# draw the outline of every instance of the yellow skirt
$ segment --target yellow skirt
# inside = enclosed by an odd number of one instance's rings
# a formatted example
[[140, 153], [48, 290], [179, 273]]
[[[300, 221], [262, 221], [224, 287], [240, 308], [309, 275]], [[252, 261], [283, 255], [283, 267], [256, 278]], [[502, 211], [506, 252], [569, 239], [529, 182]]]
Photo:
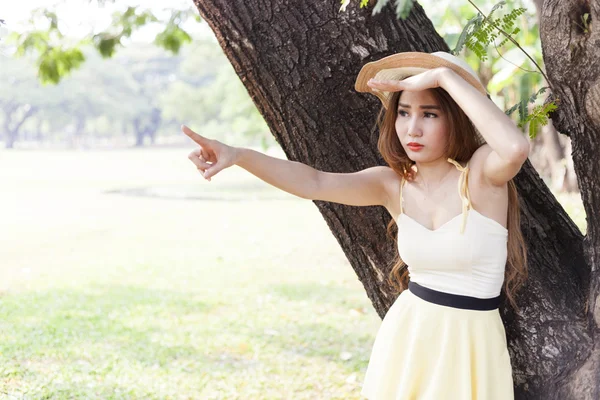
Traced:
[[398, 297], [384, 318], [376, 337], [362, 388], [361, 394], [371, 400], [512, 400], [514, 396], [511, 364], [506, 341], [505, 329], [498, 309], [484, 311], [456, 308], [432, 303], [419, 298], [409, 290], [405, 290]]

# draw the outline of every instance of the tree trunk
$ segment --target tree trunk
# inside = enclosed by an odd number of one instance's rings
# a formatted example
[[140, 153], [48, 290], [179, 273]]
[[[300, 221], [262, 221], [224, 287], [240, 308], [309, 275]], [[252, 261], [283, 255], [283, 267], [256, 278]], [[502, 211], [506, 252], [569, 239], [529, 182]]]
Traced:
[[44, 120], [41, 118], [39, 118], [37, 124], [35, 135], [34, 134], [35, 140], [36, 140], [41, 143], [42, 142], [44, 141], [44, 137], [43, 130]]
[[[597, 211], [600, 207], [600, 163], [598, 146], [600, 133], [600, 53], [599, 48], [600, 32], [596, 29], [600, 15], [600, 3], [596, 1], [547, 0], [542, 3], [540, 31], [544, 59], [554, 98], [560, 98], [560, 108], [553, 117], [555, 128], [571, 137], [573, 162], [587, 219], [587, 234], [584, 241], [584, 261], [589, 271], [589, 285], [584, 286], [581, 295], [586, 301], [585, 326], [593, 340], [590, 344], [588, 351], [579, 355], [579, 363], [565, 368], [563, 385], [558, 388], [556, 395], [561, 398], [600, 399], [600, 299], [600, 240], [599, 236], [600, 223]], [[586, 23], [583, 17], [586, 13], [589, 18]]]
[[8, 149], [12, 149], [14, 148], [14, 144], [16, 141], [18, 133], [13, 131], [7, 131], [5, 134], [5, 148]]
[[[551, 119], [548, 124], [541, 127], [541, 134], [543, 141], [544, 155], [548, 164], [549, 174], [551, 178], [552, 188], [556, 191], [564, 191], [573, 192], [578, 191], [578, 188], [572, 162], [570, 141], [567, 136], [560, 137]], [[538, 18], [538, 23], [541, 24], [541, 13], [543, 0], [534, 0], [536, 11], [536, 15]], [[544, 86], [549, 85], [545, 81]]]
[[135, 146], [140, 147], [144, 146], [144, 140], [146, 136], [150, 138], [151, 143], [154, 144], [156, 132], [159, 128], [162, 120], [161, 109], [154, 107], [150, 112], [145, 115], [134, 118], [134, 125], [136, 137], [136, 141]]
[[[4, 127], [6, 140], [5, 141], [5, 149], [14, 149], [14, 144], [17, 140], [20, 130], [25, 121], [31, 117], [37, 110], [37, 108], [29, 105], [22, 106], [16, 103], [10, 103], [5, 106], [5, 116]], [[25, 109], [22, 112], [21, 108]]]
[[137, 132], [136, 130], [136, 136], [135, 147], [143, 147], [144, 143], [144, 132]]
[[142, 147], [144, 144], [144, 136], [145, 134], [141, 119], [141, 117], [136, 117], [133, 122], [135, 133], [136, 140], [135, 143], [135, 147]]
[[69, 144], [73, 148], [78, 148], [82, 147], [86, 124], [86, 116], [83, 112], [75, 115], [75, 125], [73, 133], [70, 138], [71, 143]]
[[[288, 159], [302, 162], [323, 171], [352, 172], [376, 165], [385, 165], [377, 150], [378, 133], [374, 125], [380, 102], [373, 96], [355, 92], [354, 82], [362, 64], [397, 52], [449, 50], [417, 2], [408, 20], [398, 21], [390, 4], [378, 16], [371, 16], [371, 9], [358, 9], [358, 1], [350, 3], [346, 12], [339, 13], [339, 1], [307, 0], [302, 2], [238, 0], [194, 0], [197, 8], [213, 30], [220, 44]], [[522, 228], [529, 246], [529, 263], [530, 279], [518, 298], [523, 313], [519, 316], [506, 306], [501, 310], [506, 326], [513, 366], [516, 398], [551, 399], [558, 393], [576, 385], [575, 377], [589, 387], [582, 398], [591, 398], [597, 389], [589, 380], [597, 378], [595, 366], [586, 362], [594, 345], [587, 300], [590, 280], [591, 256], [583, 252], [584, 238], [528, 162], [516, 179], [522, 203]], [[386, 280], [397, 245], [386, 234], [386, 227], [391, 218], [383, 207], [354, 207], [328, 202], [314, 201], [347, 257], [379, 315], [383, 317], [395, 298]], [[592, 174], [586, 173], [589, 179], [583, 190], [590, 190]], [[586, 374], [572, 375], [584, 365]]]
[[149, 137], [151, 144], [155, 144], [156, 134], [162, 121], [162, 114], [160, 108], [154, 107], [150, 114], [150, 118], [149, 125], [145, 134]]

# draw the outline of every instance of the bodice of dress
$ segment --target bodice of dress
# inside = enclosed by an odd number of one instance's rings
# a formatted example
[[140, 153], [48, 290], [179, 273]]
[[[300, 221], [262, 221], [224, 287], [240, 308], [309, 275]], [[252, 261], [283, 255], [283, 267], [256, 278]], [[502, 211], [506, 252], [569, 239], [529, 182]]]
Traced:
[[447, 159], [461, 171], [458, 183], [458, 193], [462, 201], [462, 212], [435, 230], [428, 229], [403, 212], [402, 201], [402, 189], [405, 183], [403, 178], [400, 190], [400, 213], [397, 219], [398, 229], [398, 248], [401, 258], [408, 266], [410, 280], [429, 288], [445, 292], [481, 298], [495, 297], [499, 295], [504, 279], [505, 267], [507, 259], [507, 248], [508, 230], [496, 221], [481, 214], [472, 207], [468, 187], [468, 178], [469, 168], [468, 164], [464, 167], [452, 159]]

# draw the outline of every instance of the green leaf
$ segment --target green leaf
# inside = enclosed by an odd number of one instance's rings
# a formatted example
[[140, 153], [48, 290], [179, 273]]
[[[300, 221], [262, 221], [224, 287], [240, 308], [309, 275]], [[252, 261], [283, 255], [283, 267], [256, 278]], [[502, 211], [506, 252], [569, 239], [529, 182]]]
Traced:
[[540, 127], [546, 125], [548, 122], [548, 115], [557, 109], [557, 106], [555, 102], [550, 102], [543, 105], [539, 105], [534, 108], [531, 113], [526, 120], [525, 123], [529, 123], [529, 128], [528, 133], [531, 138], [535, 138], [538, 132]]
[[20, 34], [14, 33], [9, 36], [9, 41], [17, 41], [17, 47], [16, 52], [18, 56], [22, 56], [33, 50], [40, 52], [44, 52], [48, 49], [49, 45], [49, 36], [48, 32], [42, 31], [32, 31], [32, 32]]
[[191, 36], [185, 31], [178, 26], [173, 24], [166, 27], [164, 31], [158, 34], [155, 39], [155, 44], [168, 50], [174, 53], [178, 53], [182, 45], [187, 42], [191, 42], [192, 40]]
[[396, 15], [398, 19], [402, 19], [402, 20], [406, 19], [409, 15], [413, 7], [413, 0], [396, 0]]
[[532, 139], [536, 137], [540, 125], [540, 120], [538, 119], [533, 119], [529, 121], [529, 128], [528, 133], [529, 135]]
[[528, 115], [528, 111], [527, 102], [523, 100], [521, 100], [518, 104], [519, 123], [518, 124], [519, 127], [523, 127], [525, 125]]
[[495, 11], [501, 8], [506, 5], [506, 1], [501, 1], [495, 5], [494, 6], [488, 15], [488, 18], [491, 18]]
[[474, 17], [469, 20], [463, 29], [460, 35], [456, 45], [452, 53], [454, 55], [458, 55], [472, 35], [473, 31], [477, 30], [480, 25], [483, 18], [481, 14], [477, 13]]
[[[79, 40], [76, 46], [81, 47], [91, 43], [104, 58], [112, 57], [122, 43], [122, 39], [130, 37], [136, 29], [150, 22], [158, 22], [167, 25], [155, 40], [158, 45], [177, 54], [183, 44], [191, 41], [190, 35], [178, 26], [191, 18], [201, 21], [200, 15], [189, 5], [183, 9], [174, 9], [169, 19], [159, 20], [150, 10], [144, 10], [140, 7], [128, 7], [123, 11], [113, 13], [111, 26], [107, 31], [94, 34], [89, 34]], [[10, 33], [5, 41], [15, 43], [16, 56], [23, 56], [29, 53], [35, 53], [38, 58], [37, 63], [41, 69], [40, 78], [47, 82], [57, 82], [57, 78], [63, 70], [70, 70], [70, 67], [62, 67], [54, 61], [52, 49], [70, 45], [59, 30], [61, 15], [45, 6], [32, 11], [31, 28], [26, 30], [24, 34]], [[47, 29], [35, 29], [39, 21], [45, 19], [49, 21]], [[97, 0], [101, 4], [114, 0]]]
[[50, 22], [50, 30], [58, 30], [58, 19], [57, 14], [51, 11], [47, 10], [45, 10], [44, 15]]
[[377, 2], [374, 8], [373, 9], [372, 15], [375, 15], [379, 13], [389, 2], [389, 0], [377, 0]]
[[505, 114], [509, 116], [516, 111], [520, 104], [521, 103], [518, 103], [514, 105], [507, 110], [506, 109]]
[[528, 99], [529, 103], [535, 103], [536, 100], [539, 95], [545, 93], [546, 90], [550, 88], [546, 86], [547, 87], [543, 87], [540, 89]]
[[61, 78], [80, 66], [85, 61], [85, 57], [79, 48], [74, 48], [64, 49], [58, 48], [54, 48], [42, 54], [39, 61], [38, 75], [43, 84], [51, 83], [55, 84], [59, 82]]
[[526, 74], [521, 77], [520, 82], [520, 96], [521, 102], [518, 110], [519, 112], [519, 125], [520, 127], [524, 126], [528, 119], [529, 113], [528, 107], [529, 101], [530, 86], [531, 86], [530, 82], [530, 78], [529, 74]]
[[102, 57], [107, 58], [112, 57], [116, 49], [116, 46], [121, 44], [119, 36], [112, 36], [107, 33], [102, 33], [94, 35], [93, 40], [94, 45], [102, 56]]

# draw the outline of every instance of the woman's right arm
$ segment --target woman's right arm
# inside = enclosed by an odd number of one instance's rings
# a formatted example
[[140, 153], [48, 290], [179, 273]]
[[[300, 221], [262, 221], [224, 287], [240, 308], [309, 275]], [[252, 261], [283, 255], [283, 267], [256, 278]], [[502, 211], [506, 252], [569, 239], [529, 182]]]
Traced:
[[236, 148], [236, 159], [235, 164], [245, 169], [262, 180], [282, 190], [302, 198], [313, 200], [320, 200], [358, 206], [380, 205], [387, 206], [388, 193], [386, 185], [396, 175], [391, 168], [380, 166], [368, 168], [354, 173], [332, 173], [320, 171], [300, 162], [280, 159], [246, 148]]
[[208, 180], [220, 171], [232, 165], [237, 165], [264, 181], [284, 191], [305, 199], [329, 201], [348, 205], [361, 206], [379, 205], [388, 206], [390, 195], [399, 182], [397, 174], [390, 167], [378, 166], [369, 168], [353, 173], [333, 173], [320, 171], [300, 162], [276, 158], [250, 149], [232, 147], [218, 141], [206, 138], [192, 131], [185, 126], [181, 129], [201, 147], [190, 154], [190, 159]]

